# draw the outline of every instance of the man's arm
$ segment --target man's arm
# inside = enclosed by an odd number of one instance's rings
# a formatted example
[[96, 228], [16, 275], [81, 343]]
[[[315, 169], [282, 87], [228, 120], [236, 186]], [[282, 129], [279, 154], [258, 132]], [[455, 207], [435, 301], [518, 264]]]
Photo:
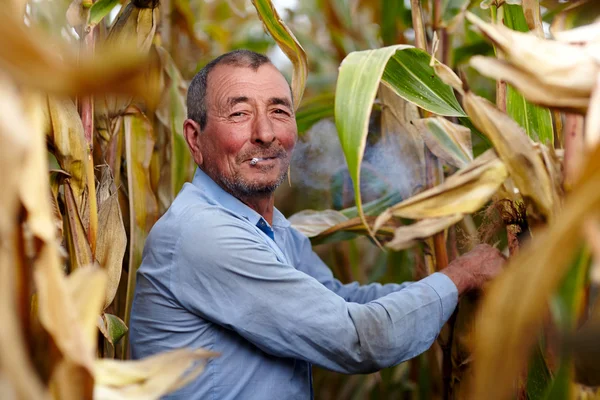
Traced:
[[294, 229], [291, 229], [292, 238], [295, 244], [294, 265], [295, 268], [313, 277], [326, 287], [346, 300], [346, 301], [364, 304], [377, 299], [388, 294], [402, 290], [414, 282], [406, 282], [399, 284], [391, 283], [383, 285], [379, 283], [373, 283], [365, 285], [361, 285], [357, 282], [343, 284], [337, 279], [333, 275], [329, 268], [313, 250], [309, 239], [298, 231]]
[[181, 235], [174, 253], [174, 267], [169, 285], [181, 305], [193, 313], [236, 332], [264, 351], [275, 356], [302, 359], [329, 369], [347, 373], [365, 373], [393, 365], [417, 355], [428, 349], [453, 311], [457, 301], [457, 289], [446, 275], [438, 273], [398, 291], [365, 304], [347, 302], [313, 278], [278, 260], [266, 243], [254, 234], [253, 226], [217, 210], [197, 213], [189, 218], [182, 219]]

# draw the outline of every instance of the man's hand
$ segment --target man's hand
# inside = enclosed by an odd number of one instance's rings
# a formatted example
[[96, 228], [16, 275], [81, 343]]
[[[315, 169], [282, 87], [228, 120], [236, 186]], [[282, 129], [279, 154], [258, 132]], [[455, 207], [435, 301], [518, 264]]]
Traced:
[[471, 290], [481, 289], [485, 283], [493, 279], [502, 271], [502, 267], [506, 259], [500, 251], [486, 244], [480, 244], [471, 251], [454, 260], [444, 269], [441, 272], [447, 275], [454, 282], [458, 289], [459, 295]]

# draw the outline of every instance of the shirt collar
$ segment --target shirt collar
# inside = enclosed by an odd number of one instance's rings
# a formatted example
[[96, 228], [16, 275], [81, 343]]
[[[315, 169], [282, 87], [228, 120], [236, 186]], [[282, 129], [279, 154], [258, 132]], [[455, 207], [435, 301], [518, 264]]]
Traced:
[[[262, 217], [262, 216], [222, 188], [203, 171], [197, 167], [192, 183], [197, 187], [201, 189], [204, 195], [213, 200], [225, 208], [247, 219], [255, 226]], [[278, 209], [274, 207], [273, 214], [273, 226], [282, 227], [289, 227], [290, 223]]]

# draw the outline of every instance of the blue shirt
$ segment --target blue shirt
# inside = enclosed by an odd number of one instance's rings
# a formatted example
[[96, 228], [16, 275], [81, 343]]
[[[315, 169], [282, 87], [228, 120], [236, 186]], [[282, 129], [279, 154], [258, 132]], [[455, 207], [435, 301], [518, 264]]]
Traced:
[[416, 283], [379, 285], [341, 284], [313, 251], [308, 239], [292, 227], [281, 213], [275, 209], [273, 220], [274, 241], [257, 226], [262, 217], [216, 184], [198, 168], [193, 181], [185, 185], [165, 215], [159, 219], [148, 236], [138, 274], [130, 327], [131, 353], [135, 359], [180, 347], [204, 348], [222, 354], [208, 361], [205, 371], [192, 383], [168, 397], [175, 399], [245, 400], [292, 399], [310, 399], [312, 395], [311, 364], [345, 373], [367, 373], [400, 363], [428, 349], [457, 304], [457, 288], [445, 274], [436, 273]]

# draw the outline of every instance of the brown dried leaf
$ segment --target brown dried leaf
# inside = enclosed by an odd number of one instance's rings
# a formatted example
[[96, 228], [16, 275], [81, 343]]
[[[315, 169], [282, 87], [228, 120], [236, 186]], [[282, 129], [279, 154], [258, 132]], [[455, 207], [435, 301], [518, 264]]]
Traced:
[[555, 88], [566, 93], [571, 93], [570, 97], [589, 97], [595, 81], [596, 74], [600, 70], [600, 66], [585, 48], [561, 42], [542, 39], [533, 34], [514, 31], [502, 25], [493, 25], [484, 22], [473, 14], [467, 13], [468, 20], [479, 28], [504, 54], [507, 60], [514, 66], [528, 74], [536, 76], [537, 80], [547, 87]]
[[[537, 339], [547, 311], [548, 302], [556, 291], [572, 264], [573, 257], [582, 244], [583, 236], [581, 226], [591, 215], [600, 211], [600, 147], [596, 147], [588, 157], [580, 179], [566, 200], [564, 207], [551, 224], [536, 233], [527, 246], [512, 258], [504, 273], [492, 284], [486, 294], [476, 323], [477, 327], [474, 354], [475, 366], [470, 398], [502, 399], [509, 398], [515, 381], [519, 376], [530, 354], [530, 348]], [[523, 284], [527, 284], [527, 290], [523, 290]]]
[[115, 297], [120, 281], [123, 261], [127, 243], [127, 237], [121, 213], [117, 191], [106, 200], [100, 204], [99, 211], [99, 225], [96, 252], [96, 259], [101, 266], [106, 270], [108, 281], [103, 309], [109, 306]]
[[430, 151], [437, 157], [447, 164], [460, 168], [464, 167], [473, 161], [473, 156], [470, 129], [458, 124], [455, 124], [442, 117], [435, 117], [431, 118], [420, 119], [413, 122], [421, 134], [425, 143]]
[[532, 200], [538, 211], [546, 218], [551, 218], [557, 205], [557, 195], [542, 161], [534, 147], [532, 142], [523, 129], [513, 120], [487, 100], [469, 92], [463, 97], [463, 104], [467, 113], [476, 127], [490, 139], [509, 172], [511, 177], [523, 196]]
[[125, 399], [129, 400], [144, 399], [157, 399], [166, 394], [182, 387], [189, 383], [203, 371], [204, 363], [198, 361], [217, 356], [219, 354], [201, 349], [177, 349], [140, 360], [130, 361], [119, 361], [107, 359], [96, 360], [94, 371], [94, 376], [96, 383], [94, 398], [99, 399]]

